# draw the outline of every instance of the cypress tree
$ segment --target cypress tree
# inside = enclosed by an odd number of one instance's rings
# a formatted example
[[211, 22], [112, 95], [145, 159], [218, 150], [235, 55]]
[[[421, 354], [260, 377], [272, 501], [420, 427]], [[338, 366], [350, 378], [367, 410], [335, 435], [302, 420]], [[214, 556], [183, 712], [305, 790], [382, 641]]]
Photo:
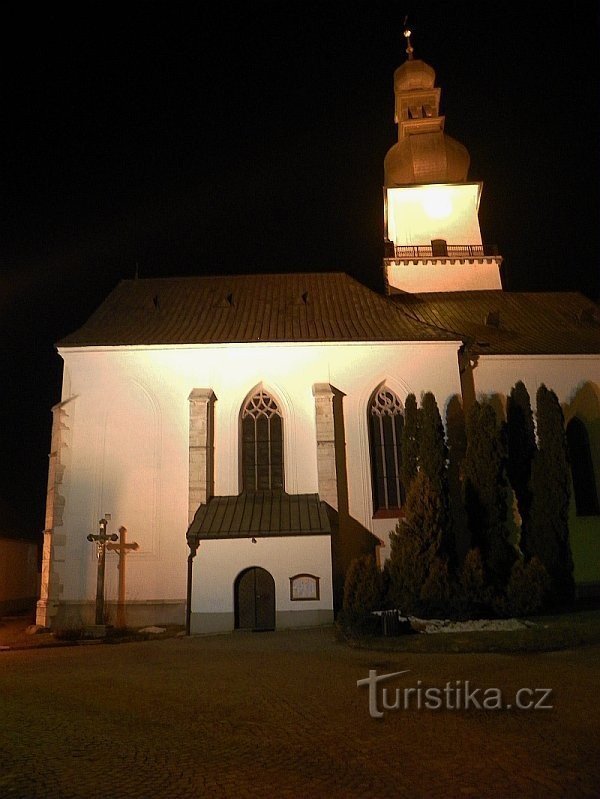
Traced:
[[[426, 573], [420, 542], [412, 530], [401, 519], [397, 524], [395, 530], [390, 533], [390, 555], [385, 567], [388, 583], [388, 594], [387, 603], [391, 608], [399, 610], [403, 613], [414, 613], [420, 611], [419, 597], [421, 588], [425, 581]], [[412, 492], [412, 487], [409, 496]]]
[[423, 470], [419, 470], [411, 485], [406, 502], [404, 519], [398, 522], [396, 529], [390, 536], [390, 556], [387, 569], [390, 582], [390, 603], [404, 612], [419, 612], [427, 607], [423, 590], [428, 583], [428, 578], [442, 572], [446, 561], [442, 556], [442, 549], [445, 531], [441, 523], [444, 509], [441, 495]]
[[430, 490], [437, 494], [438, 519], [431, 522], [440, 533], [439, 549], [444, 555], [453, 556], [454, 552], [454, 543], [452, 539], [449, 494], [449, 487], [447, 470], [448, 458], [448, 449], [446, 444], [444, 428], [435, 397], [430, 391], [423, 395], [421, 403], [419, 440], [419, 471], [424, 473], [428, 478], [431, 485]]
[[527, 547], [527, 538], [529, 529], [532, 495], [530, 486], [532, 463], [537, 450], [533, 417], [529, 393], [522, 381], [518, 381], [512, 390], [507, 402], [507, 422], [506, 426], [508, 454], [507, 471], [510, 482], [516, 496], [518, 508], [521, 519], [521, 548], [524, 552]]
[[406, 398], [404, 412], [404, 424], [402, 430], [402, 452], [401, 475], [405, 493], [407, 496], [411, 484], [417, 473], [418, 463], [419, 441], [419, 414], [415, 395], [411, 393]]
[[448, 450], [448, 479], [451, 522], [453, 533], [456, 561], [461, 564], [469, 550], [469, 535], [461, 488], [461, 472], [466, 450], [466, 435], [465, 418], [461, 400], [458, 396], [453, 396], [446, 407], [446, 419]]
[[556, 394], [542, 384], [536, 394], [536, 410], [538, 449], [533, 462], [531, 484], [533, 497], [532, 501], [530, 530], [526, 542], [526, 557], [538, 556], [551, 578], [553, 595], [559, 600], [571, 600], [574, 594], [573, 563], [569, 538], [568, 518], [570, 499], [570, 480], [564, 417]]
[[494, 410], [489, 404], [481, 405], [476, 402], [469, 413], [467, 423], [467, 447], [463, 468], [463, 489], [472, 547], [480, 548], [487, 579], [495, 588], [502, 588], [506, 585], [516, 553], [510, 541], [513, 530], [511, 525], [512, 509], [512, 494], [506, 474], [505, 453], [501, 433]]
[[466, 616], [476, 616], [487, 615], [491, 597], [490, 589], [486, 584], [483, 562], [480, 550], [476, 548], [472, 548], [467, 552], [458, 575], [455, 600], [461, 615]]
[[412, 535], [418, 542], [421, 553], [428, 562], [443, 553], [445, 536], [444, 519], [444, 509], [443, 496], [424, 471], [420, 470], [412, 484], [407, 500], [405, 508], [404, 526], [410, 530]]
[[352, 561], [348, 569], [344, 584], [343, 607], [343, 619], [346, 625], [353, 629], [365, 631], [374, 630], [377, 626], [377, 620], [371, 615], [371, 611], [381, 609], [382, 599], [382, 575], [373, 555], [367, 554]]
[[440, 486], [446, 479], [447, 449], [443, 424], [434, 395], [429, 391], [422, 396], [421, 407], [419, 445], [419, 468], [425, 472], [434, 486]]

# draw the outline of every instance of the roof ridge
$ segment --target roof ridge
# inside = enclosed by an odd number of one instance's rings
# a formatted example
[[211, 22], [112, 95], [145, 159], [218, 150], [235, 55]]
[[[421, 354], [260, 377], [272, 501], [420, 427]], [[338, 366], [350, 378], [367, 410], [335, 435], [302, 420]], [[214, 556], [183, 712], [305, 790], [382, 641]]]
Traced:
[[[58, 342], [58, 346], [84, 346], [142, 344], [230, 343], [280, 341], [384, 341], [461, 340], [455, 333], [447, 333], [416, 315], [412, 316], [384, 294], [366, 285], [353, 276], [343, 272], [295, 272], [263, 276], [254, 273], [246, 275], [194, 276], [125, 280], [110, 294], [81, 327]], [[233, 294], [228, 306], [218, 305], [219, 294]], [[294, 296], [308, 291], [303, 303], [293, 302]]]
[[341, 270], [336, 270], [332, 271], [314, 271], [292, 272], [278, 272], [274, 273], [266, 272], [261, 272], [229, 274], [163, 276], [137, 278], [121, 278], [118, 283], [130, 283], [137, 284], [146, 282], [163, 281], [174, 281], [220, 279], [224, 280], [229, 279], [274, 277], [288, 278], [293, 277], [337, 275], [351, 279], [358, 283], [365, 288], [369, 288], [367, 286]]

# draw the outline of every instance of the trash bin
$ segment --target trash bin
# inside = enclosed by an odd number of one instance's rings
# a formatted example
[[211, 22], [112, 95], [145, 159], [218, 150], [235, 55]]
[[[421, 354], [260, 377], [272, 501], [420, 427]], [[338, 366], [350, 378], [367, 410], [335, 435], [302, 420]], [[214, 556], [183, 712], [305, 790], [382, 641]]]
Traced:
[[377, 612], [381, 617], [381, 628], [383, 636], [390, 637], [414, 633], [415, 632], [408, 617], [401, 615], [400, 610], [389, 610]]
[[383, 635], [387, 637], [392, 636], [396, 636], [400, 634], [400, 618], [397, 610], [389, 610], [382, 613], [382, 629]]

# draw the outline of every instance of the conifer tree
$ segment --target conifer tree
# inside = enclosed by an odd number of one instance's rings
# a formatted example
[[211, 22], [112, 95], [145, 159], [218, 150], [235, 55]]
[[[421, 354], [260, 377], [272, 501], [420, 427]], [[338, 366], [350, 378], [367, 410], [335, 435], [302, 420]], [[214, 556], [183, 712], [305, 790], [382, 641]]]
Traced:
[[467, 423], [467, 447], [463, 468], [463, 490], [472, 546], [480, 548], [487, 580], [498, 589], [506, 585], [517, 552], [510, 542], [513, 533], [512, 514], [512, 493], [506, 474], [505, 454], [500, 430], [493, 407], [488, 404], [481, 405], [476, 402], [469, 413]]
[[490, 587], [486, 583], [483, 562], [480, 550], [476, 548], [472, 548], [467, 552], [459, 572], [455, 589], [456, 593], [455, 602], [460, 613], [465, 616], [480, 616], [487, 613], [491, 597]]
[[421, 403], [419, 440], [419, 471], [424, 473], [428, 478], [431, 485], [431, 490], [439, 495], [437, 506], [439, 510], [439, 517], [431, 522], [435, 529], [440, 531], [440, 539], [438, 543], [438, 551], [445, 556], [454, 556], [454, 546], [452, 538], [447, 467], [448, 459], [448, 449], [446, 444], [444, 428], [435, 397], [430, 391], [423, 395]]
[[537, 449], [535, 435], [533, 416], [529, 394], [523, 382], [519, 381], [512, 389], [507, 402], [507, 422], [506, 426], [508, 454], [507, 471], [509, 479], [516, 496], [518, 508], [521, 519], [521, 549], [525, 552], [529, 526], [532, 497], [530, 484], [532, 464]]
[[[385, 571], [387, 575], [388, 587], [387, 603], [391, 608], [399, 610], [404, 614], [420, 612], [420, 591], [425, 579], [426, 573], [420, 542], [403, 520], [399, 520], [394, 531], [390, 532], [390, 555], [386, 563]], [[412, 486], [409, 496], [412, 492]]]
[[442, 551], [446, 532], [442, 522], [445, 511], [442, 495], [423, 470], [419, 470], [411, 485], [405, 505], [405, 515], [390, 536], [391, 549], [387, 571], [390, 585], [390, 604], [406, 613], [430, 611], [432, 602], [438, 605], [446, 592], [447, 574], [447, 563]]
[[470, 541], [461, 488], [461, 472], [466, 450], [466, 433], [465, 418], [461, 399], [457, 396], [453, 396], [446, 407], [446, 417], [448, 452], [448, 475], [450, 510], [451, 522], [453, 534], [456, 560], [457, 564], [462, 563], [467, 554]]
[[366, 631], [376, 627], [376, 621], [372, 615], [372, 611], [381, 609], [382, 601], [382, 574], [373, 555], [367, 554], [352, 561], [349, 566], [344, 583], [343, 606], [343, 620], [350, 628]]
[[569, 538], [568, 518], [570, 498], [570, 481], [566, 437], [563, 413], [555, 393], [542, 384], [536, 394], [536, 411], [538, 450], [533, 461], [531, 485], [533, 497], [532, 501], [530, 530], [526, 542], [526, 558], [537, 556], [551, 577], [553, 594], [559, 600], [570, 600], [574, 595], [573, 563]]
[[434, 395], [430, 392], [426, 392], [422, 397], [421, 404], [419, 445], [419, 468], [425, 472], [433, 484], [440, 486], [446, 478], [447, 454], [447, 449], [443, 424]]
[[418, 464], [419, 442], [419, 413], [415, 395], [411, 393], [406, 398], [404, 410], [404, 424], [402, 430], [402, 451], [401, 474], [405, 495], [409, 492], [410, 486], [417, 473]]

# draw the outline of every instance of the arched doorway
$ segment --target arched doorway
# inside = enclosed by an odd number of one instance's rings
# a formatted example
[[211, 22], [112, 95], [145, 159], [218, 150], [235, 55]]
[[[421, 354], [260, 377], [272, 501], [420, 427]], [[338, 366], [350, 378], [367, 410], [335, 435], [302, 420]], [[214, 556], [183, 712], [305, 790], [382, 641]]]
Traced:
[[250, 567], [239, 574], [235, 581], [234, 586], [235, 629], [250, 629], [256, 631], [275, 630], [275, 586], [273, 577], [268, 571], [259, 567]]

